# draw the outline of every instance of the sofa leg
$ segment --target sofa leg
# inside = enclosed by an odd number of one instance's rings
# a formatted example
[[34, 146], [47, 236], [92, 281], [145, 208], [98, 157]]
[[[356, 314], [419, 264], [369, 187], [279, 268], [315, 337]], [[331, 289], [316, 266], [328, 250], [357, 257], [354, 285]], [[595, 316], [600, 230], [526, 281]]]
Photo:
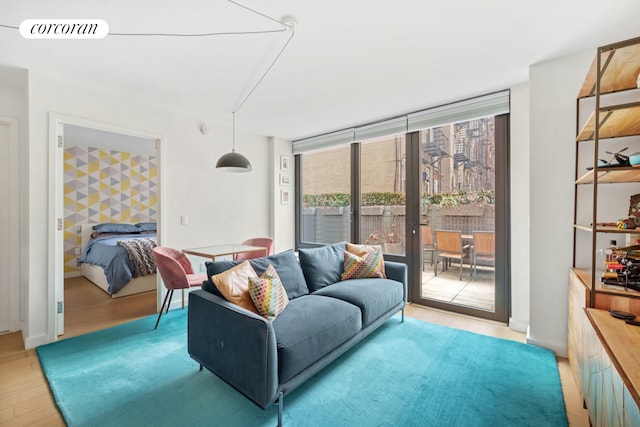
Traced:
[[283, 392], [280, 392], [278, 399], [278, 422], [277, 427], [282, 427], [282, 423], [283, 405]]
[[401, 323], [404, 323], [405, 317], [405, 308], [404, 305], [401, 311]]

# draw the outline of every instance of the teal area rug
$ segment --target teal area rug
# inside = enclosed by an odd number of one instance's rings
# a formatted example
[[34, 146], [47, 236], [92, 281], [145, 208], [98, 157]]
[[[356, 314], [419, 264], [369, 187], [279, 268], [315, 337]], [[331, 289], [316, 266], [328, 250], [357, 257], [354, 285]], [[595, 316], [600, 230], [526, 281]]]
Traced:
[[[301, 387], [285, 397], [283, 424], [289, 426], [567, 426], [567, 421], [556, 360], [553, 353], [544, 349], [409, 319], [403, 323], [396, 316]], [[263, 411], [207, 370], [199, 371], [198, 366], [187, 354], [187, 310], [173, 310], [163, 317], [158, 329], [154, 331], [155, 316], [97, 332], [38, 347], [37, 352], [57, 404], [69, 426], [276, 426], [277, 408], [272, 406]]]

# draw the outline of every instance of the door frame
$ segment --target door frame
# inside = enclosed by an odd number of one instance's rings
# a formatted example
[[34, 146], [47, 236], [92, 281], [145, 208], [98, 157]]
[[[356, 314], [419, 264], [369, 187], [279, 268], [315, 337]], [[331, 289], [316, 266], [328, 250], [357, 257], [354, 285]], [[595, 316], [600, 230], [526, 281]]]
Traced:
[[20, 276], [19, 272], [20, 258], [20, 252], [19, 225], [21, 216], [19, 211], [20, 203], [19, 192], [20, 184], [19, 168], [20, 160], [19, 152], [20, 128], [20, 121], [16, 118], [5, 116], [0, 116], [0, 124], [8, 126], [9, 130], [8, 151], [8, 157], [9, 165], [7, 173], [9, 194], [8, 193], [9, 206], [14, 206], [16, 209], [9, 209], [8, 216], [9, 231], [7, 239], [10, 248], [15, 248], [9, 251], [7, 262], [8, 262], [8, 296], [9, 331], [21, 330], [20, 321], [20, 303], [19, 290]]
[[[163, 162], [162, 149], [165, 143], [165, 138], [156, 134], [112, 124], [57, 113], [49, 112], [49, 134], [48, 138], [49, 150], [49, 222], [48, 251], [50, 255], [48, 259], [48, 276], [53, 280], [49, 280], [48, 293], [47, 342], [57, 341], [58, 336], [64, 334], [64, 227], [58, 230], [58, 219], [64, 220], [64, 177], [64, 124], [72, 125], [148, 139], [156, 141], [158, 164], [158, 245], [161, 245], [162, 237], [164, 233], [162, 218], [162, 213], [165, 209], [165, 200], [162, 196], [162, 190], [164, 186]], [[156, 305], [156, 311], [161, 307], [161, 292], [157, 292]], [[58, 313], [58, 304], [61, 304], [62, 312]], [[160, 290], [160, 281], [158, 280], [157, 289]]]
[[420, 186], [418, 181], [420, 176], [420, 158], [421, 160], [419, 133], [415, 132], [407, 134], [407, 168], [407, 210], [406, 231], [407, 241], [411, 249], [408, 253], [407, 260], [409, 271], [409, 301], [422, 305], [501, 322], [508, 323], [511, 313], [511, 267], [510, 232], [511, 228], [510, 213], [510, 186], [509, 182], [510, 172], [510, 114], [495, 115], [496, 142], [495, 163], [496, 169], [495, 196], [496, 248], [495, 285], [495, 308], [493, 312], [421, 297], [421, 286], [422, 258], [420, 224]]

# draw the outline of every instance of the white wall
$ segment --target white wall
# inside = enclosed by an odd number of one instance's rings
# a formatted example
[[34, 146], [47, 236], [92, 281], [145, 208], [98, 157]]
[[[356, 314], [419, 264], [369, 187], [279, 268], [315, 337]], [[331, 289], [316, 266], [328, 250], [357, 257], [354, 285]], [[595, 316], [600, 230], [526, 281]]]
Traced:
[[0, 67], [0, 116], [4, 116], [17, 119], [19, 130], [17, 145], [9, 148], [10, 161], [9, 180], [9, 187], [11, 204], [18, 207], [10, 210], [10, 235], [2, 237], [9, 239], [9, 244], [14, 250], [10, 252], [9, 265], [9, 304], [10, 330], [13, 331], [22, 329], [21, 324], [25, 317], [25, 309], [24, 305], [28, 280], [27, 275], [21, 274], [26, 268], [24, 247], [21, 243], [21, 237], [26, 236], [27, 223], [24, 219], [23, 213], [27, 211], [26, 198], [22, 198], [21, 183], [26, 182], [26, 167], [28, 135], [27, 88], [27, 70]]
[[510, 161], [511, 233], [511, 316], [509, 320], [509, 328], [526, 333], [530, 320], [529, 294], [530, 290], [530, 216], [529, 193], [530, 189], [529, 170], [530, 143], [529, 138], [529, 84], [525, 83], [511, 88], [510, 101]]
[[[161, 108], [140, 103], [124, 94], [83, 86], [58, 78], [31, 71], [29, 75], [29, 188], [28, 286], [27, 307], [28, 323], [23, 331], [27, 348], [47, 341], [47, 321], [49, 310], [47, 293], [54, 279], [48, 276], [46, 260], [53, 255], [48, 253], [46, 241], [52, 224], [48, 224], [49, 161], [48, 136], [48, 116], [49, 112], [115, 125], [162, 137], [164, 142], [160, 149], [161, 199], [161, 244], [179, 248], [203, 246], [212, 244], [238, 242], [250, 237], [269, 234], [271, 223], [272, 186], [269, 144], [267, 138], [243, 133], [239, 128], [236, 133], [236, 148], [251, 160], [254, 172], [247, 174], [227, 174], [216, 171], [214, 165], [220, 156], [231, 149], [232, 128], [211, 124], [212, 131], [204, 136], [199, 129], [200, 120]], [[180, 226], [180, 216], [189, 216], [189, 225]]]
[[[270, 137], [271, 155], [271, 162], [273, 186], [273, 196], [272, 198], [273, 210], [271, 229], [272, 234], [275, 240], [275, 251], [279, 252], [295, 248], [295, 202], [294, 198], [295, 192], [295, 167], [293, 159], [291, 141]], [[289, 161], [289, 171], [282, 171], [280, 168], [281, 156], [286, 156]], [[289, 204], [282, 204], [282, 191], [285, 190], [289, 192]], [[289, 177], [289, 185], [280, 185], [280, 176], [281, 174]]]
[[530, 325], [528, 333], [528, 342], [554, 350], [557, 354], [567, 357], [567, 292], [568, 276], [572, 261], [573, 223], [573, 207], [576, 125], [576, 98], [596, 49], [530, 66], [529, 92], [530, 96], [530, 205], [531, 219], [530, 232], [531, 238]]

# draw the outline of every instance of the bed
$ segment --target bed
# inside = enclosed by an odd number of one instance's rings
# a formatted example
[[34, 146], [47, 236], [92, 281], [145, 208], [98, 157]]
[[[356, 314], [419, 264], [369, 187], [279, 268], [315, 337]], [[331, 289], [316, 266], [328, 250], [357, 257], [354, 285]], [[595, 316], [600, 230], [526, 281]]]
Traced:
[[118, 244], [118, 241], [126, 241], [134, 239], [155, 239], [157, 235], [151, 231], [144, 231], [139, 234], [125, 234], [108, 236], [105, 232], [96, 238], [92, 238], [93, 228], [96, 224], [81, 224], [81, 242], [82, 254], [80, 258], [82, 275], [114, 298], [126, 296], [150, 291], [157, 290], [157, 277], [154, 264], [152, 269], [154, 273], [137, 277], [133, 277], [136, 268], [133, 262], [129, 259], [129, 255], [126, 249]]

